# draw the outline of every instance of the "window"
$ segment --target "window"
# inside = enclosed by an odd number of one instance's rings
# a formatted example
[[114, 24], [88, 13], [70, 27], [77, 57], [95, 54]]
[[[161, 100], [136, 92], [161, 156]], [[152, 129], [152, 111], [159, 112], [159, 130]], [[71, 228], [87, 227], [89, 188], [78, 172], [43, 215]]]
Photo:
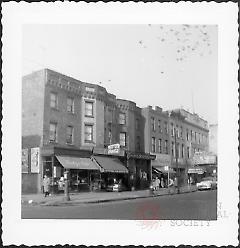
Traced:
[[171, 136], [174, 136], [174, 127], [172, 122], [171, 125]]
[[189, 140], [189, 131], [190, 130], [186, 129], [186, 138], [188, 142]]
[[57, 94], [55, 93], [50, 93], [50, 107], [53, 108], [57, 108]]
[[181, 149], [182, 153], [182, 158], [184, 158], [184, 144], [182, 144], [182, 151]]
[[177, 154], [176, 155], [178, 159], [180, 156], [180, 144], [178, 142], [177, 145], [176, 150]]
[[197, 141], [197, 133], [195, 131], [195, 135], [194, 138], [195, 136], [195, 141]]
[[68, 144], [72, 144], [73, 142], [73, 127], [71, 126], [67, 126], [67, 137], [66, 141]]
[[125, 125], [126, 123], [126, 114], [124, 113], [119, 113], [119, 124]]
[[167, 122], [164, 122], [164, 125], [165, 133], [168, 134], [168, 126]]
[[167, 155], [168, 153], [168, 140], [165, 140], [165, 151]]
[[201, 144], [201, 134], [199, 132], [199, 144]]
[[192, 129], [190, 133], [191, 135], [191, 142], [193, 139], [193, 133]]
[[84, 129], [85, 133], [84, 131], [85, 135], [85, 142], [93, 142], [93, 125], [89, 124], [85, 124]]
[[139, 130], [140, 129], [139, 124], [139, 119], [136, 119], [136, 130]]
[[159, 132], [162, 133], [161, 122], [161, 120], [158, 120], [158, 124]]
[[187, 147], [187, 158], [190, 158], [190, 147]]
[[56, 142], [57, 140], [57, 123], [50, 123], [50, 131], [49, 138], [50, 142]]
[[174, 142], [172, 142], [171, 147], [171, 153], [174, 158], [175, 156], [175, 147]]
[[180, 138], [183, 138], [183, 129], [181, 125], [180, 130]]
[[85, 101], [85, 116], [89, 117], [93, 117], [93, 102], [87, 101]]
[[125, 147], [126, 145], [126, 133], [125, 132], [121, 132], [120, 135], [120, 145]]
[[67, 98], [67, 112], [74, 113], [74, 99], [72, 98]]
[[140, 151], [140, 136], [137, 136], [136, 139], [136, 151]]
[[159, 153], [162, 153], [162, 140], [160, 138], [158, 141], [158, 147], [159, 151], [158, 149]]
[[153, 117], [151, 117], [151, 127], [152, 131], [155, 131], [155, 118]]
[[152, 152], [154, 152], [155, 154], [156, 150], [156, 138], [154, 137], [152, 137]]
[[176, 126], [176, 135], [178, 139], [179, 137], [179, 129], [177, 124]]

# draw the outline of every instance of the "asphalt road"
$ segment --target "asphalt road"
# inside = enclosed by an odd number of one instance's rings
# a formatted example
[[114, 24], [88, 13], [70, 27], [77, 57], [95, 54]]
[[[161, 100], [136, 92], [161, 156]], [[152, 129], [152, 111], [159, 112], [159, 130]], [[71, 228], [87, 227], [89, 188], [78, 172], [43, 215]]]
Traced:
[[152, 198], [148, 198], [122, 201], [91, 204], [82, 204], [75, 206], [22, 206], [22, 218], [33, 219], [112, 219], [145, 220], [145, 219], [158, 220], [216, 220], [217, 216], [217, 193], [216, 189], [211, 191], [205, 191], [189, 193], [177, 195], [169, 195]]

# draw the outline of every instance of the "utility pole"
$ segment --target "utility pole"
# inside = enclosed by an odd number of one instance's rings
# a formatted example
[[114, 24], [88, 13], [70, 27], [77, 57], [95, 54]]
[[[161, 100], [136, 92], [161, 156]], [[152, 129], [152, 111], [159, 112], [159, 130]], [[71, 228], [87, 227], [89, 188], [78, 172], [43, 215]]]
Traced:
[[178, 160], [178, 151], [177, 147], [178, 149], [177, 144], [176, 129], [177, 128], [174, 128], [174, 132], [175, 144], [175, 149], [176, 163], [176, 167], [177, 175], [176, 173], [177, 185], [177, 191], [178, 195], [180, 193], [179, 184], [179, 175]]

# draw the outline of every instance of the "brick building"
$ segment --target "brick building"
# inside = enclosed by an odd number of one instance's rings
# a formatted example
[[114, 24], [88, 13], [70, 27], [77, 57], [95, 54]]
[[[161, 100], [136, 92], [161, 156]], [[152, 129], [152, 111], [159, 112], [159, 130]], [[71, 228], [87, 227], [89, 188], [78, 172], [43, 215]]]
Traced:
[[[62, 177], [65, 169], [70, 169], [72, 182], [82, 180], [82, 186], [90, 185], [90, 183], [96, 179], [105, 178], [111, 174], [124, 180], [128, 185], [131, 180], [132, 186], [141, 188], [147, 186], [151, 179], [151, 174], [150, 161], [154, 157], [143, 152], [144, 142], [141, 109], [137, 107], [135, 103], [127, 100], [116, 99], [116, 96], [107, 92], [106, 89], [98, 85], [86, 83], [48, 69], [44, 69], [23, 77], [22, 84], [22, 149], [23, 147], [22, 166], [23, 170], [22, 177], [22, 192], [39, 192], [41, 188], [42, 177], [46, 174], [52, 178], [52, 185], [57, 184], [57, 180]], [[118, 154], [108, 156], [107, 145], [119, 143], [121, 147]], [[139, 182], [139, 176], [144, 179], [145, 183]], [[33, 153], [35, 157], [33, 164]]]

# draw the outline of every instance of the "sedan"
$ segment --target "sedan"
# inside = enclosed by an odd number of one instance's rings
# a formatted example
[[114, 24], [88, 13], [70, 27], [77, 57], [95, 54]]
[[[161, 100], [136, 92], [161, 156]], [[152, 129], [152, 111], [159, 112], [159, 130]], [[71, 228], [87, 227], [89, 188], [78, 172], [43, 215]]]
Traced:
[[106, 191], [110, 191], [117, 192], [125, 191], [126, 189], [126, 187], [121, 183], [115, 183], [111, 184], [106, 187]]
[[203, 178], [200, 183], [197, 183], [196, 185], [198, 189], [199, 190], [216, 189], [217, 187], [217, 182], [216, 178], [212, 177], [205, 177], [207, 178]]

